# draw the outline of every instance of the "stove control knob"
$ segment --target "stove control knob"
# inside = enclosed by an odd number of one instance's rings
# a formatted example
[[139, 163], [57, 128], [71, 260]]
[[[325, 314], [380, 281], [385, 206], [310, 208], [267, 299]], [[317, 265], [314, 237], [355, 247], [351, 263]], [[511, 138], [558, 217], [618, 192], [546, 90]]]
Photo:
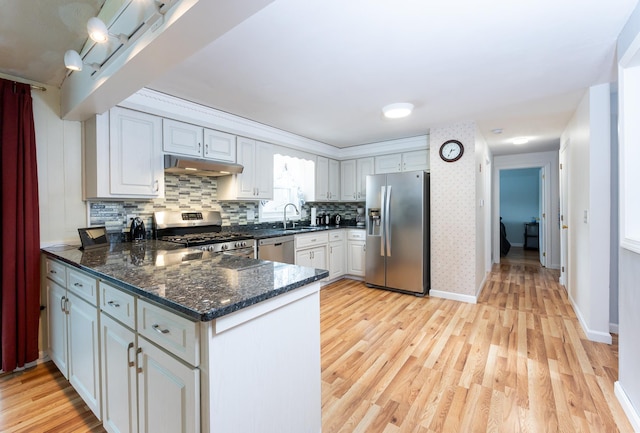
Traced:
[[222, 245], [221, 246], [221, 250], [223, 250], [223, 251], [228, 249], [228, 245], [224, 244]]
[[214, 247], [215, 246], [211, 245], [207, 247], [208, 251], [214, 252], [212, 251], [214, 251]]

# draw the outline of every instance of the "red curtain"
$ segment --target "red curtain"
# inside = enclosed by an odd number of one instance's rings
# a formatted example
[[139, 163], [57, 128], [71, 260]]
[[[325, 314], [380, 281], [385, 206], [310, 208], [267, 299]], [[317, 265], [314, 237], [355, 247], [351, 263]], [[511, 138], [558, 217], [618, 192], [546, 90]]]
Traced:
[[0, 354], [3, 371], [12, 371], [38, 358], [38, 333], [40, 309], [40, 256], [38, 191], [35, 135], [30, 85], [0, 79], [0, 162], [2, 173], [2, 184], [0, 190], [1, 245], [0, 258], [2, 285], [0, 289]]

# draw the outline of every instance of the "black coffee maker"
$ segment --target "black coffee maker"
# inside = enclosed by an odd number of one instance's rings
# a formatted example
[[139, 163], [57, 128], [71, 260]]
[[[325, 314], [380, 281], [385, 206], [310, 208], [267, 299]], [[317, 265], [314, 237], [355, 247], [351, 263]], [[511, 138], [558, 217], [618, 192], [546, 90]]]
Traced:
[[132, 222], [130, 228], [130, 232], [131, 240], [134, 241], [144, 240], [146, 237], [146, 232], [144, 224], [140, 217], [132, 218]]

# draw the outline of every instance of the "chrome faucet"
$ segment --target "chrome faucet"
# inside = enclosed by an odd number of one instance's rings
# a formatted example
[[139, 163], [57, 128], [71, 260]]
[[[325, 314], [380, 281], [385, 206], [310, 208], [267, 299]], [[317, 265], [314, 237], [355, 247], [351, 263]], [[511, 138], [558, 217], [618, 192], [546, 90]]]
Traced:
[[283, 229], [284, 228], [286, 231], [287, 227], [287, 216], [286, 218], [287, 212], [287, 207], [289, 206], [293, 206], [295, 210], [297, 215], [299, 215], [299, 213], [298, 209], [295, 204], [291, 203], [289, 203], [284, 206]]

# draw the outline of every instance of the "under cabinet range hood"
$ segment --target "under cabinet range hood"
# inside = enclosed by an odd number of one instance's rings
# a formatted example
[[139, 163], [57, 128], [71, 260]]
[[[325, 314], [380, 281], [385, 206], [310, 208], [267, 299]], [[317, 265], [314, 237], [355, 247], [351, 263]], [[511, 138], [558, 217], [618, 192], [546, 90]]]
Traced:
[[242, 173], [244, 168], [242, 165], [228, 162], [191, 158], [182, 156], [170, 155], [164, 155], [164, 164], [165, 172], [177, 174], [188, 174], [215, 177], [225, 176], [229, 175]]

